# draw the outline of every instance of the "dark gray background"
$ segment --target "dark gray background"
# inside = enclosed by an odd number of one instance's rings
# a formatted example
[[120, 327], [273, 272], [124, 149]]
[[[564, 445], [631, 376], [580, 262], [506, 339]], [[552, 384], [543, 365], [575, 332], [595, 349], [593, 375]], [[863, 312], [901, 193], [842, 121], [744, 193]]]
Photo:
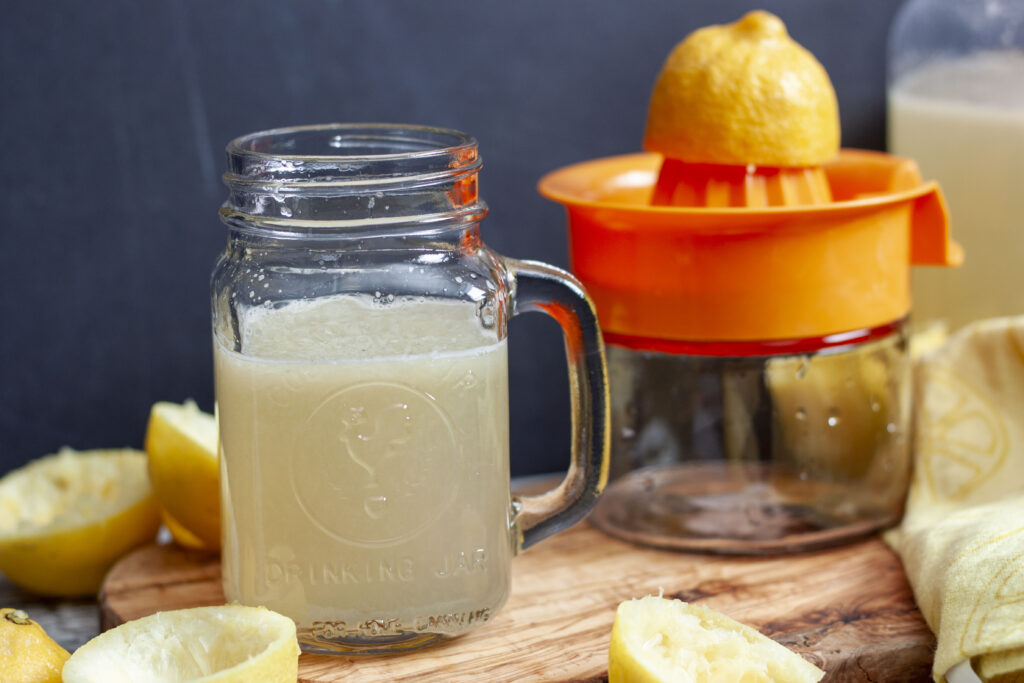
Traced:
[[[758, 5], [738, 1], [628, 0], [402, 1], [397, 0], [88, 2], [26, 0], [5, 3], [0, 29], [0, 181], [3, 185], [0, 320], [0, 473], [68, 444], [79, 449], [141, 444], [151, 403], [192, 397], [212, 411], [211, 347], [209, 339], [208, 274], [227, 234], [215, 215], [222, 198], [223, 146], [233, 136], [263, 128], [335, 121], [409, 122], [456, 128], [477, 136], [485, 162], [480, 188], [492, 211], [483, 228], [484, 239], [501, 253], [567, 265], [563, 212], [536, 194], [535, 181], [548, 170], [583, 159], [639, 150], [650, 87], [664, 57], [675, 43], [701, 24], [729, 22]], [[823, 61], [838, 91], [845, 146], [880, 148], [884, 145], [884, 70], [886, 33], [899, 4], [894, 0], [766, 0], [759, 5], [782, 16], [794, 36]], [[568, 410], [563, 353], [554, 322], [518, 317], [511, 327], [513, 473], [549, 471], [565, 466], [568, 443]]]

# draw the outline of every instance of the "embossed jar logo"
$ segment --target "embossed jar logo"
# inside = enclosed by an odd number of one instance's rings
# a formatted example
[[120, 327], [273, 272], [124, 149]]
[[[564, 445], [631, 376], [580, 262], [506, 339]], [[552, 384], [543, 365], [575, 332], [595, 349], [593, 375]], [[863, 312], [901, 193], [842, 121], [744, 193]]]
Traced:
[[438, 518], [457, 496], [457, 478], [438, 474], [458, 472], [461, 456], [451, 420], [431, 395], [394, 382], [370, 382], [347, 387], [328, 396], [308, 415], [291, 464], [292, 486], [300, 507], [318, 528], [339, 541], [359, 546], [393, 545], [414, 537]]

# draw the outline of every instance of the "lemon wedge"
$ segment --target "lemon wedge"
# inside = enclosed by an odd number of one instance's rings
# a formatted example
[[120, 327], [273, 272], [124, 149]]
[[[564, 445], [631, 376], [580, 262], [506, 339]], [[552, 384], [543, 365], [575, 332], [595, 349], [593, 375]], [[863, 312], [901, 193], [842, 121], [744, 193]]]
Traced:
[[41, 458], [0, 478], [0, 569], [11, 581], [28, 590], [42, 595], [69, 596], [95, 594], [107, 570], [120, 557], [133, 548], [155, 539], [159, 524], [159, 514], [148, 483], [145, 454], [132, 450], [105, 450], [81, 452], [65, 449], [59, 453]]
[[0, 669], [5, 683], [61, 683], [61, 669], [70, 654], [49, 637], [38, 623], [30, 619], [24, 611], [4, 607], [0, 612]]
[[297, 677], [299, 648], [294, 624], [289, 618], [261, 607], [225, 605], [162, 612], [123, 624], [94, 638], [74, 652], [63, 668], [63, 683], [180, 683], [191, 682], [214, 683], [294, 683]]
[[194, 402], [188, 401], [181, 405], [162, 402], [152, 406], [145, 442], [149, 465], [149, 473], [155, 496], [163, 512], [166, 524], [177, 542], [182, 546], [215, 549], [220, 548], [220, 503], [218, 459], [217, 455], [218, 433], [214, 417], [201, 411]]
[[798, 655], [754, 630], [706, 607], [650, 596], [621, 603], [618, 608], [613, 628], [609, 653], [609, 683], [808, 683], [820, 680], [825, 673]]
[[695, 31], [671, 51], [655, 84], [650, 101], [644, 148], [689, 163], [791, 167], [817, 166], [838, 154], [840, 133], [837, 98], [826, 71], [812, 54], [790, 38], [784, 24], [777, 16], [761, 10], [750, 12], [733, 24], [709, 26]]

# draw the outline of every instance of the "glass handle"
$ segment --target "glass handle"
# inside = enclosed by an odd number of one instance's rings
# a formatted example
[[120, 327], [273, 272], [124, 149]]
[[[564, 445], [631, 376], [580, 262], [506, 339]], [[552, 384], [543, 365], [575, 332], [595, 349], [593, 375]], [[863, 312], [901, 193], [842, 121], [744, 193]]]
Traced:
[[512, 315], [530, 311], [541, 311], [554, 318], [562, 328], [567, 353], [571, 407], [571, 461], [565, 478], [557, 487], [543, 494], [532, 496], [513, 497], [513, 526], [518, 552], [578, 522], [586, 515], [604, 488], [608, 478], [610, 437], [609, 398], [604, 347], [593, 304], [578, 281], [570, 273], [543, 263], [504, 258], [511, 287]]

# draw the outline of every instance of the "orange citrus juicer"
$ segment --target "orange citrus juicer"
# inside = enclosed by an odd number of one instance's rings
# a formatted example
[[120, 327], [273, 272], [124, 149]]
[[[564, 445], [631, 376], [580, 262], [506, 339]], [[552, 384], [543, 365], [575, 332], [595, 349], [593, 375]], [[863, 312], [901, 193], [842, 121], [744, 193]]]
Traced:
[[672, 342], [743, 342], [826, 338], [856, 330], [869, 330], [902, 320], [910, 311], [909, 265], [959, 265], [964, 253], [950, 238], [948, 212], [937, 184], [923, 182], [913, 161], [875, 152], [839, 149], [839, 125], [835, 94], [823, 68], [812, 55], [790, 39], [780, 19], [759, 10], [730, 25], [705, 27], [693, 33], [670, 54], [652, 93], [645, 145], [652, 152], [593, 160], [554, 171], [539, 181], [540, 193], [567, 206], [572, 268], [594, 298], [607, 340], [635, 348], [672, 351]]
[[539, 191], [567, 208], [571, 267], [594, 299], [607, 348], [611, 398], [612, 458], [608, 487], [590, 518], [595, 527], [624, 540], [671, 549], [727, 553], [789, 552], [838, 544], [891, 525], [899, 518], [909, 470], [909, 366], [904, 323], [911, 309], [910, 265], [958, 265], [964, 253], [950, 238], [948, 212], [937, 184], [922, 180], [915, 162], [875, 152], [840, 149], [838, 107], [828, 74], [812, 55], [790, 39], [780, 19], [756, 10], [733, 24], [700, 28], [672, 50], [653, 89], [644, 143], [647, 152], [592, 160], [554, 171], [540, 180]]
[[651, 206], [650, 200], [663, 158], [650, 152], [595, 160], [557, 170], [540, 180], [540, 193], [567, 206], [572, 269], [595, 299], [603, 331], [617, 338], [635, 338], [629, 345], [644, 345], [643, 340], [744, 341], [824, 337], [851, 330], [870, 329], [904, 318], [911, 308], [909, 265], [958, 265], [963, 259], [962, 249], [950, 239], [947, 208], [936, 182], [921, 182], [914, 162], [875, 152], [845, 150], [822, 168], [834, 201], [822, 204], [759, 208]]

